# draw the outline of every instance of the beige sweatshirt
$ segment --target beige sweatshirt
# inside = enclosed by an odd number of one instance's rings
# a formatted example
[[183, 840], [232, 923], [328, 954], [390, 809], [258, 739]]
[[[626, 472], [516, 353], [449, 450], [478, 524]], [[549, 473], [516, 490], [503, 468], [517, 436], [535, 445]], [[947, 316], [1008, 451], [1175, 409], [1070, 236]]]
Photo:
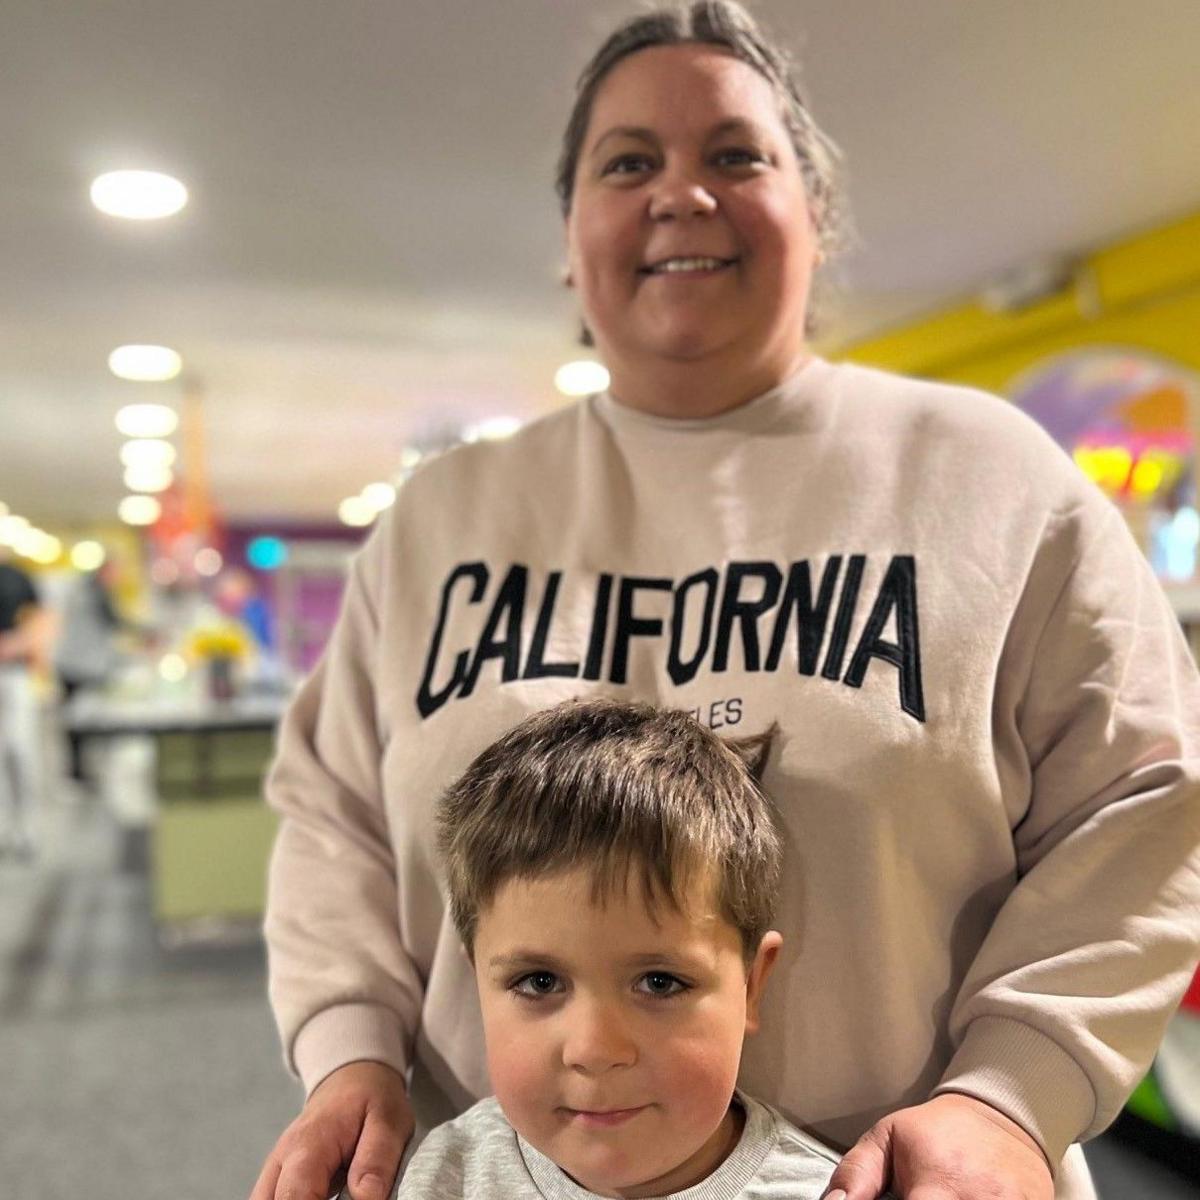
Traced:
[[[1033, 423], [993, 396], [815, 359], [781, 387], [721, 417], [687, 422], [648, 417], [600, 395], [530, 425], [506, 443], [469, 445], [437, 459], [411, 479], [356, 559], [331, 645], [285, 719], [267, 797], [284, 818], [272, 861], [267, 921], [272, 997], [288, 1058], [309, 1089], [342, 1063], [372, 1058], [408, 1071], [420, 1130], [459, 1113], [490, 1092], [472, 972], [445, 908], [430, 824], [436, 796], [486, 744], [532, 711], [572, 696], [615, 695], [689, 709], [718, 731], [746, 735], [778, 722], [783, 731], [764, 778], [784, 823], [787, 863], [777, 922], [786, 943], [767, 992], [763, 1031], [747, 1045], [740, 1085], [834, 1146], [847, 1147], [880, 1116], [947, 1088], [978, 1096], [1023, 1124], [1054, 1160], [1110, 1122], [1144, 1071], [1197, 960], [1200, 927], [1200, 683], [1171, 610], [1118, 513]], [[1092, 1195], [1077, 1147], [1057, 1175], [1059, 1198]]]

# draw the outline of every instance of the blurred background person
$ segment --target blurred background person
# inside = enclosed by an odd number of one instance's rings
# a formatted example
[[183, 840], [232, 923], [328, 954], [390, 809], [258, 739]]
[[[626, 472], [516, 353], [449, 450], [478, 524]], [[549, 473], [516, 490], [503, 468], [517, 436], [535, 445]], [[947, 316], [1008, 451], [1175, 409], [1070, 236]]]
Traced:
[[[121, 655], [115, 637], [123, 628], [131, 627], [120, 616], [114, 601], [113, 589], [118, 571], [115, 561], [106, 557], [96, 569], [81, 572], [68, 587], [62, 601], [59, 634], [54, 653], [54, 666], [66, 704], [80, 688], [103, 686], [110, 680], [119, 663]], [[84, 737], [68, 728], [66, 732], [68, 748], [67, 775], [79, 784], [88, 782], [83, 753]]]
[[50, 623], [30, 577], [10, 561], [10, 549], [0, 544], [0, 855], [12, 854], [24, 860], [34, 857], [33, 811], [38, 783], [37, 709], [32, 680], [33, 667], [43, 659]]

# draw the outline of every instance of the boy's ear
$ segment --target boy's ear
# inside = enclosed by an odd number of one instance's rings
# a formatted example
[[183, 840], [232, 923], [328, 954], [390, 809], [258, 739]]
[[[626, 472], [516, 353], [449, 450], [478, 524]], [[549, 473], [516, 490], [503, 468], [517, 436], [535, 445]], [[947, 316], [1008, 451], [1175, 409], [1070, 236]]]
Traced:
[[779, 931], [771, 930], [763, 935], [754, 959], [750, 966], [747, 977], [746, 1034], [752, 1034], [758, 1031], [760, 1024], [760, 1005], [767, 979], [777, 960], [783, 939]]

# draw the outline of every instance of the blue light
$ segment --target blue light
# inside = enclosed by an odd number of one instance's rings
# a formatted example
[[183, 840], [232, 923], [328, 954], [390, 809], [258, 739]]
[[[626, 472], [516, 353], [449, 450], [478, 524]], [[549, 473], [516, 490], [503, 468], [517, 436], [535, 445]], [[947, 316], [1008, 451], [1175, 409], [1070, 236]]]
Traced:
[[257, 569], [267, 571], [277, 569], [286, 562], [288, 555], [287, 548], [281, 539], [271, 536], [261, 536], [252, 540], [248, 545], [246, 551], [246, 558], [250, 565]]

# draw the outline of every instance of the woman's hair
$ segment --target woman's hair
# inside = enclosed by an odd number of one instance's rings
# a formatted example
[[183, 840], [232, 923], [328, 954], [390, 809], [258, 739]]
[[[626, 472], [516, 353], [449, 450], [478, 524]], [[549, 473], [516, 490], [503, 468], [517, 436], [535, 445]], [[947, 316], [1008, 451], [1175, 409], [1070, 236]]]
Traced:
[[768, 926], [780, 874], [781, 845], [769, 805], [757, 783], [775, 731], [726, 743], [685, 712], [610, 700], [571, 701], [528, 718], [482, 752], [442, 797], [437, 812], [438, 845], [445, 868], [452, 916], [468, 952], [472, 953], [478, 919], [507, 880], [541, 878], [585, 866], [592, 874], [592, 898], [598, 903], [638, 881], [650, 910], [665, 901], [681, 912], [695, 884], [708, 886], [721, 916], [740, 932], [745, 960], [751, 961]]
[[779, 102], [782, 118], [798, 160], [819, 245], [827, 259], [843, 247], [850, 237], [840, 169], [841, 151], [819, 127], [803, 101], [791, 61], [784, 51], [772, 45], [746, 8], [732, 0], [699, 0], [693, 3], [659, 7], [628, 20], [613, 31], [584, 68], [576, 84], [576, 97], [563, 137], [556, 177], [556, 188], [564, 217], [570, 213], [577, 167], [597, 91], [611, 70], [626, 57], [649, 47], [695, 43], [719, 46], [753, 68], [769, 83]]

